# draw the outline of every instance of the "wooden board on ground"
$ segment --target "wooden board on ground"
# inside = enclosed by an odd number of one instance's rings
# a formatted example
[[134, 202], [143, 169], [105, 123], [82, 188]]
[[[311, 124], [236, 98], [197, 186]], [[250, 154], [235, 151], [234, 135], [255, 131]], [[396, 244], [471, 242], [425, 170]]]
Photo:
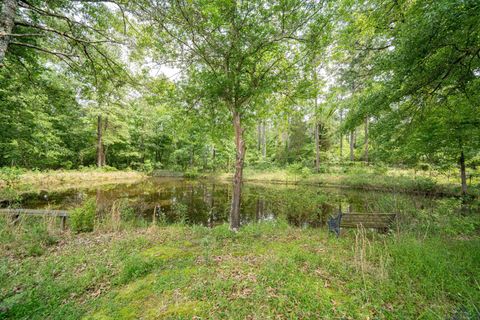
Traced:
[[13, 222], [16, 223], [20, 220], [20, 215], [42, 216], [46, 216], [61, 217], [61, 227], [63, 231], [66, 226], [66, 220], [68, 217], [68, 211], [62, 210], [58, 210], [36, 209], [18, 209], [4, 208], [0, 210], [0, 214], [10, 214], [13, 218]]
[[354, 228], [362, 226], [365, 228], [373, 228], [384, 229], [389, 227], [394, 221], [396, 217], [396, 213], [346, 213], [342, 214], [340, 226], [346, 228]]

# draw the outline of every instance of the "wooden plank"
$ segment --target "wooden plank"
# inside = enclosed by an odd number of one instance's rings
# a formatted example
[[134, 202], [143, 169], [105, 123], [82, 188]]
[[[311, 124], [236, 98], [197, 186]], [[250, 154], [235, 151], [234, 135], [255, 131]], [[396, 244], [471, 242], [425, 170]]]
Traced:
[[393, 223], [396, 217], [396, 213], [344, 213], [341, 218], [340, 226], [346, 228], [356, 228], [361, 226], [365, 228], [386, 229]]
[[21, 214], [28, 215], [41, 215], [39, 216], [46, 215], [60, 217], [68, 217], [68, 211], [62, 210], [53, 210], [33, 209], [0, 209], [0, 214], [8, 214], [17, 215]]
[[398, 214], [394, 213], [376, 212], [363, 213], [357, 212], [346, 212], [342, 214], [344, 215], [357, 216], [395, 216]]

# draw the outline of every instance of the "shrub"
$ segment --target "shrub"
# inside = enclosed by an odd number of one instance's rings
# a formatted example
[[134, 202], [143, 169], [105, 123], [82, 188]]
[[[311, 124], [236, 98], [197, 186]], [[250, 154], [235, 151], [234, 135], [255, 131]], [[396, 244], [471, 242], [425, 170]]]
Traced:
[[196, 168], [192, 168], [194, 169], [187, 169], [184, 173], [184, 177], [187, 178], [193, 179], [198, 178], [199, 174], [199, 173]]
[[303, 167], [300, 172], [301, 176], [304, 178], [308, 177], [311, 173], [311, 172], [310, 168], [304, 167]]
[[381, 175], [385, 175], [388, 171], [388, 167], [380, 164], [374, 166], [374, 174]]
[[122, 202], [120, 208], [119, 207], [121, 219], [123, 221], [130, 221], [135, 220], [136, 216], [135, 209], [129, 206], [128, 207], [128, 202]]
[[173, 204], [173, 208], [172, 206], [173, 211], [178, 218], [178, 222], [182, 224], [183, 224], [187, 223], [188, 217], [188, 206], [185, 204], [178, 202], [177, 202]]
[[23, 170], [15, 167], [4, 167], [0, 168], [0, 180], [6, 181], [5, 182], [7, 186], [12, 186], [16, 184], [20, 179], [20, 177], [24, 172]]
[[319, 165], [318, 169], [318, 173], [329, 173], [330, 170], [328, 165], [324, 164], [320, 164], [322, 165]]
[[89, 232], [93, 231], [94, 227], [96, 211], [96, 204], [94, 199], [88, 199], [82, 207], [72, 210], [69, 217], [70, 219], [70, 223], [71, 227], [74, 232]]
[[107, 172], [113, 172], [118, 171], [118, 169], [114, 167], [106, 165], [107, 166], [103, 166], [101, 169], [102, 171]]

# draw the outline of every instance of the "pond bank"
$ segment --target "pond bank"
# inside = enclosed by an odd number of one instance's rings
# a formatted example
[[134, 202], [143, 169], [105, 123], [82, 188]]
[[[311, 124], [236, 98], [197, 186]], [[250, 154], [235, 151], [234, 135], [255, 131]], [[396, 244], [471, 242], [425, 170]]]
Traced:
[[[246, 169], [244, 175], [244, 181], [249, 182], [308, 185], [324, 187], [349, 188], [363, 190], [397, 192], [426, 195], [447, 196], [460, 196], [460, 186], [454, 183], [449, 183], [442, 180], [423, 176], [412, 176], [369, 172], [345, 173], [294, 174], [284, 170], [262, 171]], [[135, 182], [150, 176], [179, 178], [183, 177], [183, 173], [164, 170], [155, 171], [151, 174], [137, 171], [104, 171], [100, 169], [91, 169], [83, 171], [71, 170], [55, 170], [43, 172], [29, 171], [21, 172], [8, 177], [0, 175], [0, 188], [11, 185], [21, 190], [31, 188], [52, 190], [86, 186], [93, 184], [97, 185], [121, 182]], [[199, 178], [216, 179], [226, 182], [231, 182], [232, 173], [213, 172], [215, 173], [199, 173], [194, 176]], [[471, 196], [478, 197], [480, 193], [478, 186], [470, 185], [468, 191]], [[194, 178], [187, 175], [187, 178]]]
[[[237, 233], [229, 232], [227, 224], [212, 228], [179, 225], [129, 229], [122, 231], [74, 235], [70, 233], [42, 235], [39, 229], [22, 242], [20, 233], [1, 232], [0, 275], [0, 318], [65, 319], [149, 319], [164, 318], [191, 319], [196, 317], [212, 319], [335, 318], [365, 319], [370, 318], [451, 318], [455, 315], [477, 317], [480, 298], [480, 290], [475, 279], [480, 279], [480, 242], [477, 237], [445, 237], [437, 233], [394, 233], [383, 235], [351, 230], [338, 239], [324, 230], [294, 228], [281, 221], [246, 225]], [[33, 240], [43, 245], [43, 250], [31, 250]]]
[[[285, 170], [267, 171], [245, 170], [244, 177], [244, 181], [249, 182], [287, 184], [308, 185], [325, 187], [346, 188], [362, 190], [396, 192], [415, 194], [441, 196], [460, 196], [461, 189], [459, 185], [451, 183], [439, 182], [432, 178], [420, 176], [416, 177], [390, 175], [375, 173], [337, 173], [333, 174], [329, 173], [309, 174], [302, 175], [289, 173]], [[217, 173], [206, 176], [209, 177], [226, 181], [231, 180], [233, 174], [227, 173]], [[478, 197], [480, 193], [479, 187], [469, 186], [468, 194], [474, 197]]]
[[123, 182], [133, 182], [138, 181], [147, 177], [145, 173], [134, 171], [105, 171], [98, 169], [92, 169], [83, 171], [73, 170], [31, 171], [17, 171], [19, 172], [8, 176], [0, 176], [0, 188], [9, 185], [12, 187], [22, 189], [35, 188], [56, 189], [60, 187], [65, 188], [87, 186], [93, 184], [99, 184]]

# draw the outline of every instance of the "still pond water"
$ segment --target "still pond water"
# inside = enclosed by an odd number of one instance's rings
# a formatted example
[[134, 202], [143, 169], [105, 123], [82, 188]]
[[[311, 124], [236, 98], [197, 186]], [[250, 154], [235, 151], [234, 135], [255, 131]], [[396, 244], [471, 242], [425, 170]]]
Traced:
[[[120, 183], [89, 187], [74, 188], [52, 192], [42, 191], [23, 195], [20, 205], [25, 208], [69, 209], [80, 206], [87, 198], [96, 199], [98, 215], [108, 215], [113, 208], [128, 208], [129, 213], [149, 221], [155, 218], [167, 223], [181, 222], [202, 225], [209, 227], [228, 222], [230, 201], [232, 196], [231, 184], [224, 182], [201, 180], [191, 181], [178, 178], [152, 178], [133, 183]], [[328, 217], [336, 215], [340, 209], [344, 212], [371, 213], [384, 212], [406, 214], [420, 209], [433, 210], [435, 202], [432, 198], [391, 193], [296, 185], [244, 183], [242, 198], [241, 223], [270, 220], [281, 218], [296, 226], [303, 227], [318, 227], [325, 226]]]

